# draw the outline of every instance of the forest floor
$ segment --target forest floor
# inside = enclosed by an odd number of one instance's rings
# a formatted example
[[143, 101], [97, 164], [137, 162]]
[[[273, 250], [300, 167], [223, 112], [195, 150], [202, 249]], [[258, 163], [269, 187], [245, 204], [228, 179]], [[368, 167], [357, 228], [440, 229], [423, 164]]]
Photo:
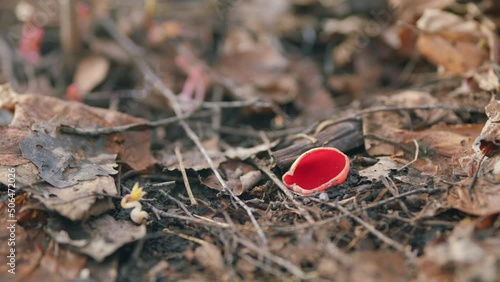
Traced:
[[500, 7], [495, 0], [462, 1], [358, 0], [237, 0], [55, 1], [1, 1], [0, 7], [0, 213], [4, 219], [0, 231], [0, 281], [500, 281], [500, 125], [500, 47], [499, 43]]

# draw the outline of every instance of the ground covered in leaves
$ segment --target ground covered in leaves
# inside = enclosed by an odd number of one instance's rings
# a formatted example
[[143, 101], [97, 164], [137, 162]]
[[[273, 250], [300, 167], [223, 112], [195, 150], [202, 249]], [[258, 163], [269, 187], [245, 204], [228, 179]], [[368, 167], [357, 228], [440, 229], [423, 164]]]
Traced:
[[[0, 281], [500, 281], [500, 156], [498, 152], [500, 137], [500, 47], [499, 43], [500, 7], [494, 0], [461, 1], [359, 0], [263, 0], [31, 1], [1, 1], [0, 6], [0, 212]], [[312, 148], [337, 148], [349, 157], [350, 169], [346, 180], [326, 190], [300, 193], [281, 177]], [[306, 170], [305, 183], [316, 180], [316, 170]]]

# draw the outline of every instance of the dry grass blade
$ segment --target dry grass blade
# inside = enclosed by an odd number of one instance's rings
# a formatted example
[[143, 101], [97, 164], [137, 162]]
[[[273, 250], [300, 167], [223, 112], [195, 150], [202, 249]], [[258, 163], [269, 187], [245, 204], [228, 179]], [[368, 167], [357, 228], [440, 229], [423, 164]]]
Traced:
[[185, 186], [187, 192], [192, 206], [197, 205], [196, 199], [194, 198], [189, 181], [187, 175], [182, 156], [180, 150], [179, 146], [176, 146], [175, 149], [175, 153], [179, 163], [180, 169], [183, 179]]

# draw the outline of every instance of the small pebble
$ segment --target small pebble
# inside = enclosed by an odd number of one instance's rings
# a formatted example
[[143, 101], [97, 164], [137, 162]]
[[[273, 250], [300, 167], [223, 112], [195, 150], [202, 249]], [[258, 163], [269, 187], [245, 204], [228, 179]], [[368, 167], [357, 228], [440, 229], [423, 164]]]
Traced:
[[329, 197], [327, 193], [325, 192], [321, 192], [319, 195], [319, 199], [323, 201], [329, 201]]

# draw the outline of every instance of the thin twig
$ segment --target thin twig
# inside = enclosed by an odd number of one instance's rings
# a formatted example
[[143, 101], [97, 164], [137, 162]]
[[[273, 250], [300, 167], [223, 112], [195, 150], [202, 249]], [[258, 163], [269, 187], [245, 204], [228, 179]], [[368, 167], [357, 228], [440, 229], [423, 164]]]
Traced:
[[[111, 135], [109, 134], [121, 133], [127, 131], [134, 131], [147, 130], [155, 127], [159, 127], [164, 126], [177, 122], [182, 119], [195, 116], [195, 115], [184, 115], [179, 117], [177, 116], [166, 118], [151, 122], [137, 123], [105, 128], [80, 128], [63, 125], [60, 126], [60, 131], [64, 133], [70, 134], [90, 136]], [[210, 113], [207, 112], [201, 112], [196, 115], [197, 117], [206, 116]]]
[[356, 120], [360, 117], [366, 114], [371, 113], [381, 112], [398, 111], [423, 110], [433, 110], [440, 109], [460, 112], [479, 113], [484, 113], [484, 111], [480, 109], [471, 107], [461, 107], [446, 105], [423, 105], [425, 106], [403, 107], [396, 106], [392, 107], [377, 107], [369, 108], [355, 112], [355, 113], [343, 116], [344, 117], [329, 120], [328, 122], [322, 123], [323, 127], [334, 125], [343, 122], [352, 120]]
[[187, 175], [183, 161], [179, 146], [177, 145], [174, 150], [178, 161], [179, 162], [179, 166], [183, 179], [184, 184], [190, 200], [192, 206], [197, 205], [196, 199], [194, 198], [189, 181]]
[[[388, 191], [394, 196], [398, 196], [399, 194], [399, 192], [396, 187], [394, 182], [393, 182], [391, 178], [384, 176], [381, 175], [379, 178]], [[401, 207], [404, 212], [409, 213], [409, 210], [402, 200], [398, 200]]]
[[420, 147], [416, 139], [414, 139], [415, 149], [415, 154], [414, 159], [406, 164], [397, 170], [400, 171], [404, 169], [417, 161], [419, 156], [419, 149]]
[[478, 166], [474, 173], [470, 183], [467, 189], [469, 197], [472, 199], [473, 199], [473, 197], [472, 192], [474, 188], [477, 181], [478, 175], [481, 168], [481, 166], [486, 156], [486, 154], [483, 154], [478, 164]]
[[192, 213], [188, 210], [185, 204], [173, 197], [164, 191], [160, 190], [159, 191], [160, 193], [169, 199], [174, 202], [190, 217], [194, 217]]
[[[149, 184], [146, 185], [147, 188], [151, 187], [155, 188], [159, 188], [171, 186], [175, 185], [176, 182], [174, 181], [167, 181], [165, 182]], [[160, 189], [159, 189], [158, 191], [164, 191]]]
[[225, 102], [227, 101], [211, 102], [203, 102], [201, 105], [202, 108], [238, 108], [250, 106], [255, 107], [269, 107], [273, 105], [271, 103], [259, 101], [258, 99], [248, 99], [250, 100], [238, 101], [233, 101]]
[[187, 235], [180, 233], [169, 230], [171, 229], [165, 228], [164, 227], [163, 232], [174, 235], [180, 238], [190, 241], [194, 242], [200, 245], [207, 245], [211, 243], [209, 243], [201, 239]]
[[231, 227], [228, 224], [224, 223], [206, 220], [205, 218], [197, 218], [197, 216], [192, 217], [174, 214], [170, 213], [171, 212], [166, 212], [155, 207], [149, 203], [145, 202], [143, 202], [145, 207], [149, 209], [159, 216], [167, 218], [172, 218], [180, 220], [184, 220], [191, 223], [196, 223], [204, 226], [208, 225], [215, 226], [222, 228], [227, 228]]

